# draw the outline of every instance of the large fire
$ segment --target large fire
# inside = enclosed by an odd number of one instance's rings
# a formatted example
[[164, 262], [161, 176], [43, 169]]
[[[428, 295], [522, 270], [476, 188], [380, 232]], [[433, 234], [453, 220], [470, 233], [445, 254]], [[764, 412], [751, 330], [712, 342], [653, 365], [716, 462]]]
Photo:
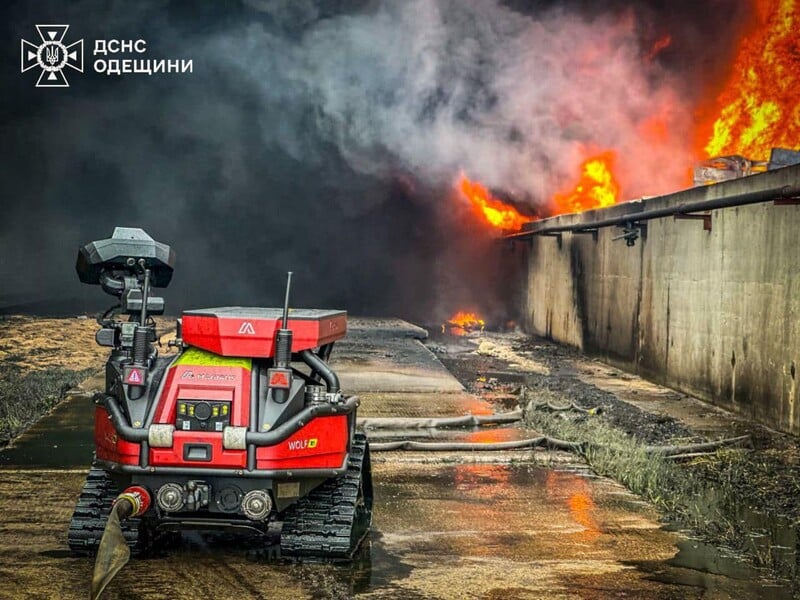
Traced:
[[579, 178], [572, 188], [564, 192], [555, 194], [552, 200], [553, 213], [558, 214], [578, 212], [598, 208], [610, 206], [616, 203], [619, 197], [619, 185], [613, 171], [615, 158], [615, 153], [609, 150], [587, 158], [582, 164]]
[[500, 229], [514, 231], [520, 230], [525, 223], [531, 222], [534, 218], [522, 214], [514, 207], [496, 198], [482, 184], [469, 180], [463, 172], [459, 178], [457, 185], [460, 192], [470, 203], [476, 215], [494, 227]]
[[713, 130], [704, 149], [709, 157], [737, 154], [756, 160], [767, 160], [772, 147], [796, 148], [800, 137], [800, 47], [798, 33], [800, 7], [797, 0], [755, 0], [758, 25], [741, 40], [736, 59], [729, 78], [717, 100], [718, 117], [713, 121]]
[[[577, 212], [610, 206], [619, 201], [620, 188], [617, 177], [614, 173], [615, 151], [607, 150], [590, 156], [584, 160], [580, 167], [580, 174], [577, 181], [565, 191], [555, 194], [550, 203], [551, 214], [559, 214]], [[513, 206], [502, 201], [491, 194], [486, 187], [478, 182], [470, 180], [463, 172], [457, 181], [457, 187], [462, 196], [467, 199], [476, 215], [493, 227], [509, 231], [519, 231], [525, 223], [533, 221], [535, 217], [522, 214]]]
[[[709, 157], [740, 155], [752, 160], [768, 160], [772, 147], [796, 149], [800, 140], [800, 36], [797, 32], [800, 27], [800, 0], [752, 0], [755, 10], [755, 20], [747, 34], [740, 40], [734, 64], [719, 96], [708, 107], [698, 107], [697, 140], [696, 156], [698, 160]], [[616, 164], [617, 149], [610, 148], [599, 152], [586, 152], [575, 181], [553, 195], [548, 206], [550, 215], [579, 212], [610, 206], [621, 200], [620, 165]], [[485, 187], [461, 174], [456, 187], [486, 223], [498, 229], [517, 231], [534, 219], [521, 213], [514, 207], [493, 196]], [[665, 122], [657, 113], [643, 119], [639, 125], [643, 139], [650, 144], [666, 143], [668, 137]], [[643, 59], [650, 63], [663, 50], [672, 44], [672, 37], [665, 35], [654, 43]]]

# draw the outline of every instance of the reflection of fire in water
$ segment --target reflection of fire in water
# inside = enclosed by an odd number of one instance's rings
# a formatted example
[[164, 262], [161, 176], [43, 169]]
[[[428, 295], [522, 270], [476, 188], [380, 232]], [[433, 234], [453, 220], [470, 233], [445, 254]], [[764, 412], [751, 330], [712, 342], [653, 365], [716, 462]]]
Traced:
[[476, 431], [468, 433], [466, 437], [466, 441], [480, 443], [486, 443], [512, 441], [518, 439], [517, 430], [506, 427], [502, 428], [492, 427], [485, 427]]
[[480, 464], [460, 464], [455, 467], [455, 489], [459, 491], [475, 493], [482, 497], [499, 497], [506, 496], [510, 482], [511, 474], [507, 465]]
[[494, 412], [491, 405], [475, 396], [469, 395], [469, 399], [465, 398], [464, 403], [464, 414], [479, 415], [488, 415]]
[[485, 326], [485, 322], [477, 313], [464, 311], [458, 311], [446, 322], [442, 326], [442, 333], [448, 333], [458, 336], [463, 336], [470, 332], [475, 331], [483, 332]]
[[451, 520], [462, 531], [473, 531], [477, 529], [484, 532], [483, 544], [476, 547], [470, 535], [456, 535], [449, 538], [448, 543], [454, 551], [462, 555], [475, 554], [487, 556], [496, 556], [497, 549], [508, 527], [507, 519], [508, 502], [513, 496], [512, 470], [508, 465], [488, 464], [458, 464], [453, 467], [453, 496]]
[[546, 480], [546, 488], [548, 495], [561, 497], [566, 496], [566, 503], [572, 519], [584, 529], [576, 535], [583, 541], [593, 542], [600, 536], [601, 532], [594, 515], [597, 508], [592, 498], [590, 487], [587, 481], [581, 477], [572, 473], [561, 471], [549, 471]]

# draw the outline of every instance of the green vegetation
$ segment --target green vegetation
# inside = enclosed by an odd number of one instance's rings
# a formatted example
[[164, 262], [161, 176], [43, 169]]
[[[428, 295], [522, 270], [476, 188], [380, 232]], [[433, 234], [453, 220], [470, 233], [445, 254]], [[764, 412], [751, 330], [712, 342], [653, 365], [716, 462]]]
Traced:
[[646, 447], [623, 431], [611, 425], [600, 415], [566, 414], [547, 410], [546, 403], [561, 405], [569, 404], [571, 399], [547, 389], [526, 390], [524, 400], [528, 405], [526, 421], [531, 428], [546, 435], [584, 444], [586, 461], [599, 474], [614, 479], [656, 506], [672, 520], [695, 531], [707, 542], [728, 547], [747, 556], [755, 565], [769, 570], [777, 576], [795, 579], [796, 558], [774, 542], [774, 525], [756, 517], [749, 488], [758, 487], [757, 470], [752, 455], [740, 449], [721, 449], [713, 454], [681, 462], [677, 462], [656, 453], [646, 451]]
[[24, 371], [15, 365], [0, 365], [0, 447], [7, 445], [11, 439], [51, 409], [64, 398], [66, 392], [86, 378], [93, 370], [89, 369], [77, 371], [60, 368], [50, 368], [38, 370]]

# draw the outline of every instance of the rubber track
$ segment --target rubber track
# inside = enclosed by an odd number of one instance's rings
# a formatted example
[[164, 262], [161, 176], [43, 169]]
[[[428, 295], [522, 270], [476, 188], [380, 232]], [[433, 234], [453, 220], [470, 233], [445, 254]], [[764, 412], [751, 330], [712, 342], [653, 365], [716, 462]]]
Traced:
[[304, 557], [323, 560], [344, 561], [350, 560], [363, 539], [368, 534], [372, 516], [372, 485], [368, 443], [364, 434], [356, 434], [351, 449], [346, 473], [323, 484], [285, 511], [280, 543], [281, 557], [298, 558]]
[[[108, 474], [100, 468], [92, 467], [87, 476], [71, 520], [68, 535], [68, 544], [73, 554], [85, 556], [95, 554], [99, 545], [113, 501], [118, 495], [119, 491]], [[150, 547], [151, 537], [140, 519], [128, 519], [121, 523], [124, 536], [134, 556], [144, 554]]]

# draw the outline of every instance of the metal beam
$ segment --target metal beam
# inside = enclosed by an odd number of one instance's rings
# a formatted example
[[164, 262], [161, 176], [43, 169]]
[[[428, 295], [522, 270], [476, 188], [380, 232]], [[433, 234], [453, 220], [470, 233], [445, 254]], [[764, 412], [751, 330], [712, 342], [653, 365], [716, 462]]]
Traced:
[[790, 200], [800, 197], [800, 185], [786, 185], [779, 187], [759, 191], [727, 196], [721, 198], [685, 203], [663, 208], [626, 213], [626, 214], [590, 222], [561, 225], [548, 225], [543, 223], [537, 228], [535, 223], [531, 230], [509, 235], [503, 239], [514, 240], [523, 240], [538, 235], [551, 235], [564, 232], [584, 232], [602, 228], [675, 216], [759, 203]]

